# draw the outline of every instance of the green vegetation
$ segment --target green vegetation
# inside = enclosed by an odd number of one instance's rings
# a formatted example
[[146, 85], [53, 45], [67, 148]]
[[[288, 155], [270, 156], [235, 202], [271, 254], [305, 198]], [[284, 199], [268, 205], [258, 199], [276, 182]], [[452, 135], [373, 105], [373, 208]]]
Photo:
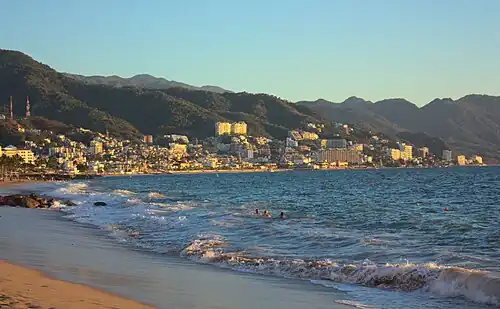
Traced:
[[24, 161], [21, 157], [17, 156], [7, 157], [9, 156], [0, 156], [0, 180], [2, 180], [11, 177], [13, 173], [18, 171], [26, 167]]
[[38, 128], [69, 133], [73, 127], [82, 127], [103, 133], [107, 130], [113, 136], [136, 141], [143, 133], [158, 136], [165, 134], [184, 134], [194, 137], [202, 138], [213, 135], [215, 122], [220, 121], [237, 121], [242, 120], [248, 122], [248, 133], [283, 138], [288, 130], [299, 127], [307, 121], [319, 121], [310, 113], [302, 113], [291, 103], [276, 97], [264, 94], [234, 93], [217, 93], [209, 91], [188, 89], [184, 87], [168, 87], [164, 89], [157, 89], [130, 87], [119, 87], [84, 81], [80, 78], [76, 78], [61, 74], [23, 54], [15, 51], [0, 50], [0, 98], [4, 98], [3, 106], [7, 106], [9, 96], [14, 96], [14, 109], [16, 116], [23, 117], [26, 96], [30, 96], [33, 115], [39, 117], [36, 124]]

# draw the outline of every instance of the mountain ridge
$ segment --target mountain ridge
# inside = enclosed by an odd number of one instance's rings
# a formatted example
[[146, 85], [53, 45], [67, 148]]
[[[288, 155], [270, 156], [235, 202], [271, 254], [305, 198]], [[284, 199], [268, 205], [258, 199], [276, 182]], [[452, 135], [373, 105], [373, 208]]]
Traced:
[[440, 137], [457, 152], [468, 155], [481, 154], [499, 160], [500, 138], [500, 97], [481, 94], [470, 94], [455, 100], [449, 98], [435, 99], [420, 108], [408, 100], [400, 98], [382, 100], [371, 104], [361, 98], [356, 98], [357, 102], [365, 102], [361, 104], [349, 104], [348, 99], [342, 103], [334, 103], [326, 100], [318, 101], [300, 101], [295, 104], [306, 106], [319, 113], [329, 120], [339, 122], [352, 122], [355, 118], [366, 127], [373, 130], [395, 136], [404, 131], [413, 132], [422, 132], [432, 136]]
[[[108, 130], [110, 134], [124, 138], [137, 140], [144, 134], [160, 135], [169, 133], [184, 134], [201, 138], [213, 136], [215, 123], [219, 121], [247, 121], [250, 134], [282, 138], [286, 137], [288, 130], [299, 127], [309, 121], [319, 121], [308, 108], [302, 113], [299, 106], [274, 96], [264, 94], [234, 93], [230, 92], [220, 93], [203, 90], [194, 90], [183, 87], [170, 87], [166, 89], [157, 89], [137, 87], [116, 87], [97, 83], [93, 84], [79, 81], [55, 70], [18, 51], [0, 50], [0, 97], [6, 98], [0, 105], [6, 106], [9, 96], [14, 96], [14, 111], [17, 116], [23, 115], [26, 95], [30, 97], [32, 114], [75, 126], [84, 127], [101, 133]], [[148, 77], [143, 75], [137, 78]]]
[[131, 87], [155, 89], [166, 89], [176, 87], [180, 87], [192, 90], [201, 90], [219, 93], [232, 92], [232, 91], [224, 89], [220, 87], [211, 85], [196, 86], [172, 80], [168, 80], [162, 77], [158, 77], [148, 74], [139, 74], [129, 77], [122, 77], [117, 75], [105, 76], [97, 75], [87, 76], [78, 74], [66, 73], [62, 73], [66, 76], [85, 83], [94, 85], [97, 84], [102, 84], [114, 87]]
[[[359, 125], [372, 131], [396, 138], [415, 136], [424, 141], [430, 138], [439, 137], [456, 152], [468, 155], [480, 154], [500, 161], [500, 97], [472, 94], [456, 100], [446, 99], [436, 99], [421, 108], [402, 98], [385, 99], [374, 103], [357, 97], [350, 97], [341, 104], [335, 104], [323, 99], [312, 102], [293, 103], [273, 95], [229, 92], [220, 93], [177, 86], [160, 89], [153, 87], [121, 86], [117, 87], [98, 82], [83, 82], [59, 72], [19, 51], [0, 50], [0, 96], [6, 99], [0, 103], [5, 109], [9, 96], [14, 96], [14, 109], [17, 116], [22, 115], [26, 96], [30, 97], [33, 115], [47, 118], [67, 125], [84, 127], [99, 132], [109, 131], [113, 135], [124, 138], [138, 140], [144, 134], [160, 135], [170, 133], [184, 134], [201, 138], [213, 136], [216, 121], [247, 121], [250, 135], [262, 135], [282, 139], [286, 137], [289, 130], [303, 127], [307, 122], [336, 122]], [[135, 80], [149, 80], [151, 76], [143, 74], [136, 76]]]

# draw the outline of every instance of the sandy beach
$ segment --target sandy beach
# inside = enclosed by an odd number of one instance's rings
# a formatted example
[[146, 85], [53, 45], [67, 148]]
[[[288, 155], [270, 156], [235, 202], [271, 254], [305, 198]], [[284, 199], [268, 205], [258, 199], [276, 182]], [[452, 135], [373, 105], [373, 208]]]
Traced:
[[112, 295], [86, 286], [53, 279], [47, 277], [37, 271], [2, 261], [0, 261], [0, 308], [79, 308], [83, 309], [100, 308], [121, 308], [123, 309], [134, 308], [140, 309], [153, 308], [134, 301]]

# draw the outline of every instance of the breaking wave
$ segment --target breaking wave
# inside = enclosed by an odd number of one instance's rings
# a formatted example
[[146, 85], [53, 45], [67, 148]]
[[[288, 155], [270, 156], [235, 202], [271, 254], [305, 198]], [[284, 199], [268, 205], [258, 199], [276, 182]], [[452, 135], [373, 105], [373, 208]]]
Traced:
[[157, 199], [161, 199], [165, 198], [165, 195], [159, 192], [151, 192], [149, 193], [148, 194], [148, 199], [150, 200]]
[[123, 196], [126, 196], [135, 195], [136, 193], [132, 191], [121, 189], [116, 189], [118, 190], [113, 190], [112, 193]]
[[205, 263], [215, 264], [221, 267], [239, 271], [279, 276], [281, 277], [311, 280], [326, 280], [339, 283], [359, 284], [364, 286], [408, 292], [419, 290], [428, 291], [439, 295], [453, 297], [461, 296], [476, 302], [494, 305], [500, 305], [500, 278], [488, 272], [472, 270], [457, 267], [443, 266], [431, 263], [423, 264], [378, 264], [368, 261], [358, 264], [343, 264], [330, 260], [310, 260], [282, 258], [254, 257], [249, 256], [243, 251], [225, 251], [231, 245], [219, 235], [203, 234], [198, 239], [194, 240], [185, 248], [181, 251], [180, 256]]
[[[55, 207], [69, 213], [74, 220], [98, 225], [108, 230], [123, 241], [134, 241], [138, 246], [160, 252], [175, 252], [184, 258], [237, 271], [322, 282], [355, 284], [370, 287], [404, 292], [421, 291], [447, 297], [463, 297], [478, 303], [500, 306], [500, 277], [490, 272], [441, 265], [432, 263], [422, 264], [403, 263], [397, 264], [375, 263], [369, 260], [359, 263], [354, 263], [325, 259], [308, 259], [281, 257], [272, 257], [263, 250], [255, 250], [249, 246], [239, 249], [221, 235], [214, 233], [206, 233], [197, 235], [200, 231], [190, 234], [189, 227], [201, 222], [210, 224], [205, 231], [212, 230], [213, 226], [228, 229], [248, 221], [244, 218], [255, 218], [244, 211], [250, 209], [253, 214], [254, 205], [232, 207], [230, 211], [239, 210], [228, 215], [228, 208], [224, 208], [224, 215], [219, 215], [210, 208], [205, 209], [202, 217], [199, 213], [191, 216], [189, 210], [204, 207], [197, 202], [187, 201], [167, 203], [161, 200], [166, 196], [159, 192], [137, 194], [133, 191], [121, 189], [111, 190], [107, 192], [95, 192], [84, 182], [74, 182], [60, 186], [48, 195], [60, 198]], [[364, 236], [356, 239], [364, 246], [389, 246], [391, 242], [380, 238]], [[172, 235], [179, 230], [179, 243], [172, 239], [153, 238], [161, 231], [157, 226], [161, 226]], [[338, 303], [358, 308], [372, 308], [367, 305], [346, 300]], [[128, 207], [93, 207], [94, 201], [105, 201], [109, 205], [125, 205]], [[63, 202], [67, 198], [81, 207], [65, 207]]]

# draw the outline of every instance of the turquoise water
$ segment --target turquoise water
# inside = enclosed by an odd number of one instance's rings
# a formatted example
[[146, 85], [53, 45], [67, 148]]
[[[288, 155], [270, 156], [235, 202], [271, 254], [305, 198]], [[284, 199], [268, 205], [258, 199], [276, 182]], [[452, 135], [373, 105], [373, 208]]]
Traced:
[[[383, 308], [483, 308], [500, 305], [500, 167], [482, 168], [414, 169], [398, 169], [355, 171], [180, 175], [110, 177], [84, 182], [57, 184], [49, 194], [74, 200], [79, 206], [62, 208], [70, 219], [95, 225], [107, 230], [119, 241], [136, 246], [140, 249], [239, 271], [308, 281], [346, 292], [350, 297], [345, 302], [353, 306]], [[255, 209], [271, 211], [272, 219], [255, 214]], [[105, 201], [109, 206], [93, 206], [94, 201]], [[282, 210], [286, 216], [285, 220], [278, 218]]]

